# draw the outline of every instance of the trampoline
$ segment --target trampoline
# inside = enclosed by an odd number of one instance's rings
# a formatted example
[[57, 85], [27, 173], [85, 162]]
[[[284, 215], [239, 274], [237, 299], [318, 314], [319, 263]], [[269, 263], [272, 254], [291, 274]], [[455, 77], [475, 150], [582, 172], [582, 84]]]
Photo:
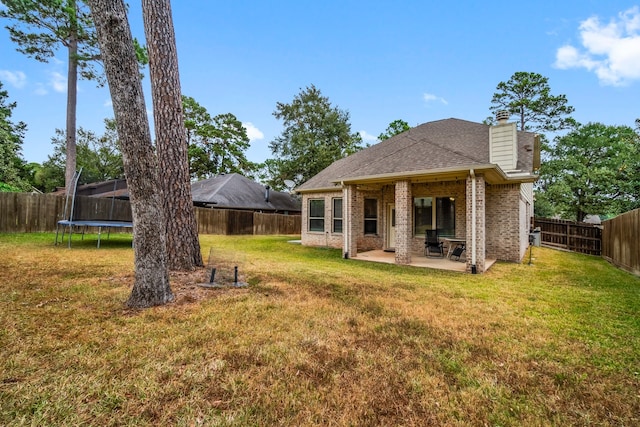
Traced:
[[[60, 240], [61, 244], [64, 240], [66, 230], [68, 230], [68, 247], [71, 248], [71, 239], [74, 228], [81, 229], [83, 238], [85, 232], [88, 227], [94, 227], [98, 229], [98, 233], [97, 248], [100, 248], [101, 238], [103, 229], [107, 229], [107, 236], [109, 237], [112, 228], [121, 229], [133, 229], [133, 222], [117, 220], [100, 220], [96, 219], [88, 220], [73, 219], [73, 215], [75, 206], [75, 198], [77, 189], [77, 185], [82, 169], [82, 168], [74, 174], [72, 189], [67, 189], [64, 212], [65, 219], [57, 221], [56, 230], [55, 245], [58, 245], [58, 240], [60, 228], [62, 228], [62, 235]], [[71, 196], [71, 205], [69, 209], [69, 199]], [[112, 203], [111, 216], [113, 212], [113, 197]]]

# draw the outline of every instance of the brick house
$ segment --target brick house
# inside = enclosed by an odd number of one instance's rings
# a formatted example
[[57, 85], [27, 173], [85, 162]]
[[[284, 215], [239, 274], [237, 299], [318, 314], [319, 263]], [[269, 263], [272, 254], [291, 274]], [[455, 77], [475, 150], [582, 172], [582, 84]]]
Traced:
[[302, 195], [302, 245], [342, 248], [344, 258], [356, 258], [360, 252], [372, 250], [394, 251], [396, 264], [410, 264], [413, 257], [422, 256], [426, 230], [437, 229], [440, 236], [466, 240], [466, 271], [484, 273], [487, 259], [521, 262], [527, 250], [530, 222], [533, 212], [533, 183], [537, 180], [540, 160], [538, 135], [528, 132], [517, 131], [515, 123], [508, 123], [504, 116], [493, 126], [453, 118], [426, 123], [335, 162], [295, 190]]

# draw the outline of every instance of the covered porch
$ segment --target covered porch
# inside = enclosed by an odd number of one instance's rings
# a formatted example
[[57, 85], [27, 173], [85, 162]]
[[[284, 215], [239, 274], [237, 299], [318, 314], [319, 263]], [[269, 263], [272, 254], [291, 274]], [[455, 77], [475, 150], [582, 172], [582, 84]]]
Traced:
[[[438, 268], [451, 271], [484, 272], [489, 266], [486, 259], [485, 200], [485, 179], [473, 169], [428, 174], [424, 173], [410, 176], [386, 178], [378, 181], [348, 184], [342, 183], [345, 216], [344, 225], [343, 248], [345, 257], [414, 266]], [[469, 260], [464, 262], [425, 257], [423, 252], [425, 233], [434, 230], [440, 241], [454, 239], [466, 242], [466, 255]]]

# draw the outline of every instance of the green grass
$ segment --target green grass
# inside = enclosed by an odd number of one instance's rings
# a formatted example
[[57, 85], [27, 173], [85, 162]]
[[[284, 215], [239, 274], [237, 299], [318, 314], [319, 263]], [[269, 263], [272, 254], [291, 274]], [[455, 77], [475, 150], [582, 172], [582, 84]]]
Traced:
[[205, 261], [211, 252], [221, 280], [229, 280], [236, 264], [248, 288], [208, 290], [195, 285], [208, 280], [209, 271], [171, 275], [176, 303], [139, 312], [124, 307], [133, 282], [133, 257], [130, 236], [116, 234], [96, 248], [95, 236], [75, 237], [71, 248], [53, 245], [53, 234], [0, 235], [0, 425], [450, 425], [640, 425], [640, 280], [597, 258], [534, 247], [532, 265], [499, 263], [481, 276], [341, 259], [341, 251], [288, 244], [289, 237], [200, 236]]

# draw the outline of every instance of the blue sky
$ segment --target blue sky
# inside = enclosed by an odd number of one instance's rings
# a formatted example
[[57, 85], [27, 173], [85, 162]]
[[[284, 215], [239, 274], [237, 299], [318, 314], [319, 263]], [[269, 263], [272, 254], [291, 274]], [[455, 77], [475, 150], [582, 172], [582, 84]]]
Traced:
[[[361, 132], [365, 141], [371, 143], [393, 120], [402, 119], [413, 125], [451, 117], [480, 122], [489, 115], [490, 100], [499, 82], [508, 80], [515, 71], [537, 72], [547, 77], [553, 94], [565, 94], [576, 110], [574, 116], [581, 123], [596, 121], [611, 125], [633, 125], [640, 113], [640, 2], [609, 0], [515, 2], [498, 0], [493, 2], [371, 1], [219, 1], [172, 1], [183, 94], [194, 98], [213, 115], [231, 112], [246, 125], [252, 142], [247, 157], [259, 163], [272, 156], [268, 143], [282, 132], [282, 124], [272, 116], [278, 101], [288, 103], [303, 89], [313, 83], [336, 106], [349, 112], [353, 131]], [[17, 53], [4, 28], [0, 30], [0, 78], [12, 101], [18, 102], [12, 119], [26, 122], [29, 128], [23, 144], [23, 155], [27, 161], [43, 162], [52, 151], [51, 139], [56, 128], [65, 128], [66, 88], [66, 56], [63, 50], [47, 65]], [[102, 134], [104, 118], [114, 117], [107, 88], [97, 89], [92, 81], [79, 81], [78, 125]], [[139, 2], [130, 2], [130, 22], [134, 36], [144, 39]], [[150, 93], [147, 89], [146, 104], [151, 105]]]

